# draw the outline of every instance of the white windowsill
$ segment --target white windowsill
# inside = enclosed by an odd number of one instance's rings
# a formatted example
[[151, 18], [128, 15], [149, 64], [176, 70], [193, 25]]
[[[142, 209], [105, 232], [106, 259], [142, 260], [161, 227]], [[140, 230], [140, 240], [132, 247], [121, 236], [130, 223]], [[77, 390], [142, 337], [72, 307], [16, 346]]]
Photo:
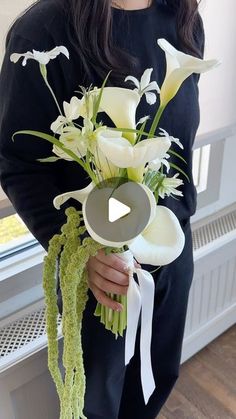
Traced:
[[14, 255], [14, 254], [1, 261], [0, 283], [1, 282], [11, 277], [42, 263], [43, 259], [46, 254], [45, 249], [41, 245], [37, 244], [27, 249], [27, 248]]

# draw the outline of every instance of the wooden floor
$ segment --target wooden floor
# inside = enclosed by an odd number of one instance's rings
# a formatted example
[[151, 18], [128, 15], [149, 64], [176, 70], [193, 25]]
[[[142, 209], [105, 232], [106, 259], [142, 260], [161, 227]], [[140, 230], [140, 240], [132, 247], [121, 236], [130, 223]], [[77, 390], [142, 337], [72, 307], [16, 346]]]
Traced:
[[157, 417], [160, 419], [236, 419], [236, 326], [231, 328], [211, 343], [205, 348], [181, 366], [180, 376], [174, 389], [165, 406]]

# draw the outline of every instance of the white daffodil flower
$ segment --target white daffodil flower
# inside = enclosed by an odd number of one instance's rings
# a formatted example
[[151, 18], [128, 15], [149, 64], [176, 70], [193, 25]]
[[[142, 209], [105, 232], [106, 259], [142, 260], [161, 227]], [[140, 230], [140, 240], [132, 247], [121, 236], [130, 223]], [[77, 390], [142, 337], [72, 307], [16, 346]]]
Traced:
[[[96, 139], [97, 132], [101, 131], [101, 126], [98, 130], [94, 130], [94, 125], [90, 119], [86, 117], [85, 117], [83, 121], [83, 125], [82, 132], [83, 136], [87, 138], [88, 140], [94, 138], [92, 139]], [[106, 129], [106, 127], [102, 127], [102, 129]]]
[[160, 93], [160, 89], [156, 81], [151, 82], [151, 75], [153, 71], [153, 67], [145, 70], [142, 76], [140, 81], [136, 78], [132, 76], [130, 76], [126, 77], [125, 82], [129, 81], [133, 82], [137, 89], [133, 89], [142, 97], [144, 93], [146, 98], [148, 104], [152, 105], [156, 103], [157, 98], [155, 93], [151, 92], [155, 90], [158, 94]]
[[179, 139], [169, 135], [167, 131], [161, 128], [158, 129], [161, 131], [160, 134], [161, 136], [165, 136], [165, 137], [169, 138], [170, 141], [177, 144], [181, 149], [184, 149], [184, 147], [180, 140]]
[[81, 92], [83, 95], [81, 99], [81, 116], [90, 120], [92, 119], [94, 111], [94, 106], [99, 95], [100, 89], [99, 89], [96, 87], [94, 87], [91, 91], [91, 88], [88, 89], [82, 88]]
[[182, 198], [183, 194], [182, 191], [177, 190], [178, 187], [182, 185], [183, 185], [183, 180], [178, 178], [179, 174], [180, 173], [176, 173], [173, 177], [165, 177], [162, 182], [158, 190], [158, 194], [163, 200], [165, 196], [175, 195], [177, 196], [181, 196]]
[[66, 116], [61, 115], [51, 124], [50, 128], [53, 133], [57, 134], [61, 134], [63, 132], [63, 128], [67, 125], [67, 121], [65, 117]]
[[63, 103], [63, 107], [65, 116], [61, 115], [59, 115], [57, 119], [51, 124], [51, 130], [56, 134], [61, 134], [62, 131], [65, 125], [70, 124], [73, 120], [77, 120], [81, 115], [81, 113], [82, 101], [75, 96], [73, 96], [70, 101], [69, 103], [65, 101]]
[[181, 227], [179, 221], [173, 212], [165, 206], [157, 205], [155, 218], [153, 220], [148, 226], [129, 246], [130, 249], [137, 261], [142, 264], [148, 264], [156, 266], [161, 266], [169, 264], [176, 259], [182, 253], [185, 242], [185, 236]]
[[81, 109], [82, 103], [81, 99], [75, 96], [73, 96], [70, 101], [69, 103], [65, 101], [63, 102], [64, 114], [68, 121], [70, 121], [70, 122], [79, 118], [81, 114]]
[[167, 159], [171, 158], [170, 157], [170, 156], [167, 152], [162, 159], [157, 158], [157, 159], [150, 161], [148, 165], [149, 169], [153, 170], [154, 171], [159, 171], [159, 168], [160, 170], [162, 164], [167, 167], [166, 168], [168, 173], [170, 169], [170, 165]]
[[25, 53], [15, 53], [11, 54], [10, 58], [11, 62], [16, 63], [18, 62], [20, 58], [23, 58], [22, 65], [26, 67], [27, 61], [27, 60], [32, 59], [38, 62], [39, 64], [46, 65], [50, 62], [48, 61], [55, 59], [58, 55], [62, 53], [63, 54], [69, 59], [69, 53], [66, 47], [64, 46], [58, 46], [56, 47], [50, 51], [42, 51], [44, 52], [37, 51], [33, 49], [33, 52], [28, 51]]
[[91, 153], [94, 153], [95, 149], [97, 145], [97, 141], [100, 135], [101, 134], [107, 130], [107, 127], [102, 125], [95, 129], [94, 130], [94, 126], [91, 120], [87, 118], [84, 118], [83, 123], [84, 125], [82, 129], [82, 135], [86, 143], [88, 148], [90, 149]]
[[94, 185], [92, 181], [88, 186], [80, 190], [77, 190], [65, 193], [59, 195], [54, 198], [53, 203], [54, 207], [59, 210], [61, 206], [62, 205], [71, 198], [75, 199], [76, 200], [82, 204], [87, 198], [89, 194], [93, 189], [95, 185]]
[[178, 50], [171, 45], [167, 40], [163, 39], [158, 39], [158, 45], [165, 51], [167, 67], [165, 79], [161, 88], [160, 94], [161, 106], [163, 108], [172, 100], [177, 93], [182, 84], [191, 74], [196, 73], [202, 73], [210, 70], [220, 64], [217, 60], [206, 60], [200, 59], [184, 53]]
[[92, 153], [94, 162], [96, 169], [96, 173], [98, 177], [101, 181], [113, 177], [118, 177], [119, 173], [119, 169], [110, 162], [108, 160], [102, 152], [98, 146], [97, 140], [100, 135], [105, 131], [109, 132], [109, 138], [120, 136], [122, 135], [122, 133], [118, 133], [114, 131], [108, 131], [106, 126], [101, 126], [94, 130], [94, 126], [91, 120], [87, 118], [84, 118], [84, 126], [82, 129], [82, 136], [87, 147], [90, 151]]
[[[81, 130], [75, 127], [71, 126], [66, 126], [68, 127], [63, 128], [63, 131], [59, 139], [59, 140], [66, 148], [70, 150], [74, 153], [80, 158], [86, 155], [87, 149], [87, 144], [82, 134]], [[53, 145], [53, 151], [57, 156], [61, 158], [70, 161], [75, 160], [71, 157], [65, 152], [62, 149], [55, 145]]]
[[110, 161], [116, 166], [120, 168], [137, 168], [144, 165], [148, 162], [156, 158], [162, 159], [166, 153], [169, 148], [171, 144], [168, 138], [164, 137], [160, 137], [144, 140], [140, 142], [133, 146], [129, 141], [122, 137], [110, 137], [110, 131], [103, 131], [98, 137], [98, 145], [100, 149], [107, 158]]

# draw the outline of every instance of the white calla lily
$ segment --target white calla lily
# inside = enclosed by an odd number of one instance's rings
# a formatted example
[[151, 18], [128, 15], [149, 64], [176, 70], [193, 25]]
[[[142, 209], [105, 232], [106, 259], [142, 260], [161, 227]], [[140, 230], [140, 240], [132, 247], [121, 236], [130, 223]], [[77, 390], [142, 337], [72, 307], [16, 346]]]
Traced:
[[[113, 122], [117, 128], [136, 129], [136, 111], [140, 101], [140, 97], [138, 93], [134, 90], [116, 87], [105, 87], [103, 91], [102, 97], [100, 105], [100, 111], [104, 111], [109, 117]], [[123, 133], [123, 136], [127, 138], [130, 142], [134, 143], [136, 138], [136, 133]]]
[[[119, 168], [108, 161], [108, 160], [98, 147], [97, 146], [93, 153], [94, 157], [95, 165], [97, 170], [96, 172], [98, 179], [99, 177], [102, 181], [111, 178], [119, 177]], [[99, 171], [98, 175], [97, 172], [98, 171]]]
[[[90, 149], [94, 157], [95, 163], [96, 168], [100, 171], [102, 179], [102, 180], [110, 178], [114, 178], [119, 176], [119, 168], [110, 161], [108, 159], [104, 154], [98, 145], [98, 141], [94, 141], [92, 146], [90, 146]], [[121, 138], [122, 134], [123, 133], [111, 130], [107, 130], [102, 132], [104, 133], [104, 132], [108, 133], [110, 139], [111, 138]], [[98, 137], [99, 139], [99, 133], [98, 135], [97, 139]]]
[[20, 58], [23, 58], [22, 65], [26, 67], [27, 61], [27, 60], [32, 59], [38, 62], [39, 64], [46, 65], [50, 62], [48, 61], [55, 59], [59, 54], [63, 54], [64, 55], [69, 59], [69, 53], [66, 47], [62, 46], [58, 46], [53, 49], [49, 51], [42, 51], [42, 52], [35, 50], [33, 50], [33, 52], [28, 51], [25, 53], [15, 53], [11, 54], [10, 58], [11, 62], [16, 63], [18, 62]]
[[155, 197], [153, 193], [149, 188], [149, 187], [144, 184], [139, 183], [140, 186], [144, 189], [148, 196], [150, 204], [150, 217], [148, 222], [147, 227], [152, 223], [156, 216], [156, 206], [157, 206]]
[[[86, 213], [86, 206], [88, 194], [86, 198], [83, 202], [83, 207], [82, 207], [84, 223], [88, 232], [93, 239], [99, 243], [100, 243], [105, 246], [113, 247], [118, 248], [122, 247], [125, 245], [130, 245], [136, 238], [123, 242], [120, 242], [108, 240], [96, 233], [91, 226], [88, 221]], [[156, 213], [156, 201], [154, 195], [146, 185], [139, 183], [139, 186], [143, 188], [146, 193], [147, 196], [150, 204], [150, 211], [149, 220], [147, 220], [147, 226], [151, 224], [153, 221], [155, 217]]]
[[182, 84], [191, 74], [196, 73], [202, 73], [206, 72], [219, 65], [219, 63], [216, 59], [210, 60], [206, 60], [200, 59], [184, 53], [178, 50], [171, 45], [167, 40], [163, 39], [158, 39], [158, 44], [164, 51], [166, 55], [166, 59], [167, 67], [165, 79], [161, 88], [160, 94], [161, 106], [163, 109], [177, 93]]
[[140, 142], [133, 146], [129, 141], [122, 137], [112, 138], [110, 136], [110, 131], [108, 130], [101, 133], [98, 137], [98, 145], [101, 150], [106, 157], [115, 165], [120, 168], [137, 168], [144, 165], [148, 162], [156, 158], [162, 159], [170, 147], [171, 143], [169, 139], [165, 137], [160, 137], [144, 140]]
[[67, 203], [68, 199], [72, 198], [83, 204], [84, 202], [87, 198], [90, 192], [93, 190], [94, 186], [93, 182], [91, 182], [88, 186], [80, 190], [77, 190], [65, 193], [59, 195], [54, 198], [53, 203], [54, 207], [59, 210], [62, 204], [63, 205], [66, 201]]
[[130, 76], [126, 77], [125, 82], [129, 81], [133, 82], [136, 87], [135, 91], [142, 97], [144, 93], [148, 104], [152, 105], [156, 103], [156, 98], [157, 100], [156, 94], [152, 92], [155, 91], [159, 94], [160, 93], [160, 89], [156, 81], [151, 82], [151, 75], [153, 71], [153, 67], [145, 70], [142, 76], [140, 81], [136, 78], [132, 76]]
[[[99, 112], [105, 112], [113, 122], [117, 128], [136, 129], [136, 111], [140, 101], [140, 97], [136, 91], [130, 89], [115, 87], [104, 87], [102, 95], [99, 110]], [[97, 100], [101, 89], [96, 88], [87, 93], [87, 96], [83, 96], [82, 100], [81, 113], [82, 118], [92, 118], [94, 101]], [[124, 136], [134, 143], [136, 138], [136, 134], [131, 132], [132, 133], [123, 133]]]
[[123, 242], [120, 242], [108, 240], [101, 236], [96, 233], [91, 226], [88, 221], [86, 213], [86, 200], [83, 204], [82, 210], [83, 212], [83, 218], [86, 229], [90, 236], [97, 242], [105, 246], [119, 248], [123, 247], [124, 245], [128, 245], [133, 241], [131, 240]]
[[154, 219], [148, 226], [129, 246], [132, 253], [139, 263], [148, 264], [156, 266], [161, 266], [166, 265], [174, 261], [182, 253], [185, 242], [185, 236], [181, 227], [179, 221], [173, 212], [165, 206], [157, 205], [156, 208], [156, 214]]

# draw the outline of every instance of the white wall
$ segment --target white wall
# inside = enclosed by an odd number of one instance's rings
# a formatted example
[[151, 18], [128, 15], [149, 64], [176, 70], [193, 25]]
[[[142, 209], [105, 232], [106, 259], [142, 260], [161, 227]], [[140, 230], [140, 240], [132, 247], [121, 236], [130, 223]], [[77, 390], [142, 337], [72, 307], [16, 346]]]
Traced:
[[2, 61], [4, 48], [4, 43], [5, 35], [11, 23], [15, 18], [17, 16], [27, 7], [32, 3], [33, 3], [33, 0], [0, 0], [0, 66]]
[[[236, 122], [236, 79], [235, 74], [236, 52], [236, 27], [235, 23], [236, 11], [236, 0], [230, 0], [219, 1], [214, 0], [202, 0], [200, 8], [205, 27], [206, 39], [206, 48], [205, 57], [216, 58], [222, 62], [221, 66], [208, 73], [202, 75], [200, 82], [201, 123], [199, 129], [199, 133], [204, 133]], [[233, 155], [236, 149], [234, 147]]]
[[[222, 1], [208, 0], [202, 0], [200, 8], [204, 23], [206, 38], [206, 43], [205, 58], [216, 58], [221, 61], [221, 65], [209, 73], [201, 75], [200, 86], [201, 123], [198, 131], [201, 135], [236, 123], [236, 79], [235, 74], [236, 52], [236, 27], [235, 23], [236, 9], [236, 4], [235, 0], [226, 0]], [[223, 209], [236, 202], [236, 167], [235, 163], [236, 149], [236, 135], [226, 139], [221, 179], [219, 199], [212, 204], [198, 210], [192, 219], [192, 223]]]

